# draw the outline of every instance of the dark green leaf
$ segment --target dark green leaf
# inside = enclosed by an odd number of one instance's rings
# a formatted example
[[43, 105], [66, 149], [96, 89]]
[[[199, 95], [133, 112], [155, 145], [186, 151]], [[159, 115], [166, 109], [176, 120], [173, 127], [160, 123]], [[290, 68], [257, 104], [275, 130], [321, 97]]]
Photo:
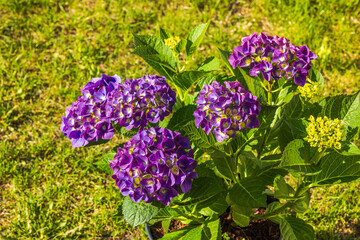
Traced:
[[346, 156], [340, 154], [336, 152], [333, 152], [323, 157], [320, 161], [320, 166], [323, 171], [319, 174], [310, 178], [314, 186], [321, 185], [333, 184], [338, 183], [349, 182], [360, 178], [360, 155]]
[[247, 84], [242, 74], [238, 68], [233, 69], [233, 68], [229, 62], [228, 60], [231, 53], [223, 50], [219, 48], [218, 49], [220, 52], [221, 57], [223, 61], [224, 61], [226, 65], [239, 82], [246, 88], [247, 88]]
[[306, 223], [302, 220], [297, 218], [290, 217], [286, 217], [281, 219], [280, 226], [280, 231], [282, 236], [284, 240], [313, 240], [315, 239], [315, 235], [313, 227]]
[[174, 50], [177, 54], [181, 54], [180, 53], [185, 47], [187, 43], [187, 40], [183, 39], [182, 38], [176, 46], [175, 46]]
[[236, 167], [237, 163], [236, 164], [237, 159], [234, 157], [230, 157], [228, 156], [224, 153], [219, 151], [215, 151], [215, 152], [211, 154], [211, 158], [212, 158], [218, 171], [224, 176], [232, 180], [236, 180], [236, 176], [235, 176], [237, 171]]
[[228, 205], [226, 199], [226, 192], [224, 191], [225, 192], [221, 192], [215, 196], [214, 200], [209, 204], [201, 204], [196, 207], [198, 208], [196, 208], [199, 213], [205, 216], [207, 216], [220, 215], [224, 213], [228, 207]]
[[285, 181], [284, 177], [280, 176], [277, 176], [274, 180], [274, 197], [277, 198], [286, 199], [290, 197], [293, 197], [295, 193], [294, 189], [288, 184]]
[[210, 85], [213, 81], [216, 81], [222, 84], [226, 81], [235, 81], [236, 79], [236, 77], [224, 75], [215, 74], [211, 74], [211, 75], [206, 76], [200, 79], [197, 85], [196, 86], [196, 91], [201, 91], [206, 84]]
[[310, 71], [309, 72], [309, 77], [311, 81], [316, 82], [320, 84], [322, 87], [324, 84], [324, 79], [320, 72], [313, 66], [312, 66]]
[[97, 141], [89, 141], [89, 143], [83, 147], [87, 147], [85, 148], [98, 145], [100, 145], [104, 144], [110, 141], [108, 140], [100, 139]]
[[321, 116], [326, 116], [332, 119], [338, 118], [343, 121], [343, 125], [354, 127], [352, 128], [360, 127], [360, 92], [352, 95], [343, 95], [332, 97], [326, 98], [326, 103], [321, 113]]
[[148, 221], [152, 219], [159, 212], [160, 208], [149, 203], [146, 203], [142, 201], [138, 203], [132, 201], [129, 197], [125, 197], [123, 203], [122, 212], [125, 220], [133, 227], [143, 224]]
[[173, 113], [172, 117], [169, 122], [167, 126], [167, 128], [172, 130], [173, 131], [178, 131], [179, 129], [190, 121], [194, 120], [194, 118], [193, 114], [196, 109], [196, 106], [194, 105], [188, 105], [179, 109], [174, 113]]
[[166, 30], [160, 27], [160, 38], [163, 40], [170, 38], [171, 36], [170, 32], [169, 32]]
[[266, 103], [267, 101], [267, 92], [261, 84], [262, 80], [263, 81], [259, 76], [255, 77], [250, 76], [248, 72], [248, 69], [239, 68], [240, 71], [246, 83], [246, 87], [251, 93], [253, 95], [257, 96], [258, 100], [261, 102]]
[[201, 71], [183, 71], [175, 76], [173, 80], [175, 85], [185, 91], [189, 90], [194, 84], [200, 80], [200, 78], [208, 74], [207, 72]]
[[194, 123], [194, 121], [190, 121], [185, 125], [181, 128], [186, 132], [187, 137], [189, 137], [191, 141], [192, 142], [201, 149], [212, 152], [215, 150], [222, 150], [222, 146], [218, 144], [216, 139], [213, 133], [211, 133], [208, 135], [206, 135], [205, 131], [200, 128], [197, 128]]
[[265, 189], [265, 186], [262, 180], [262, 179], [255, 177], [250, 177], [252, 178], [248, 178], [242, 179], [232, 187], [229, 193], [230, 201], [240, 206], [247, 207], [266, 207], [266, 195], [262, 193]]
[[280, 166], [290, 171], [304, 175], [314, 175], [319, 174], [321, 170], [319, 166], [314, 165], [313, 163], [318, 153], [316, 148], [311, 148], [309, 144], [303, 140], [299, 139], [295, 139], [287, 145], [284, 151], [282, 159]]
[[195, 178], [193, 181], [190, 191], [185, 194], [184, 194], [183, 198], [180, 203], [179, 201], [177, 204], [182, 206], [186, 205], [195, 204], [199, 204], [205, 202], [206, 200], [209, 204], [215, 200], [216, 200], [216, 195], [222, 192], [226, 191], [226, 187], [221, 179], [217, 177], [216, 178], [212, 177], [213, 178], [207, 177], [202, 177], [200, 178]]
[[204, 36], [209, 25], [210, 21], [209, 22], [205, 24], [201, 24], [192, 29], [189, 34], [187, 38], [186, 53], [188, 57], [192, 55], [196, 50], [200, 44]]
[[113, 170], [110, 167], [110, 162], [108, 161], [112, 161], [116, 153], [114, 152], [110, 152], [102, 156], [100, 160], [94, 163], [99, 167], [99, 168], [108, 174], [113, 174]]
[[310, 189], [304, 193], [301, 199], [296, 200], [295, 202], [291, 207], [292, 209], [298, 213], [302, 213], [308, 210], [311, 196]]
[[231, 216], [235, 223], [241, 227], [246, 227], [249, 225], [250, 221], [250, 217], [252, 214], [252, 208], [250, 207], [245, 207], [239, 206], [235, 204], [236, 205], [231, 205]]

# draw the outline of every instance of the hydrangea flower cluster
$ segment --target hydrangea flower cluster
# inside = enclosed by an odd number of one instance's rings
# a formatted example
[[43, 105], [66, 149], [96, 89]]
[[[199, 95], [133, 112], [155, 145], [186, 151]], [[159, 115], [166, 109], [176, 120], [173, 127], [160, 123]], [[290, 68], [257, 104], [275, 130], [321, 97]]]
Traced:
[[256, 96], [254, 96], [237, 81], [229, 82], [224, 83], [226, 87], [220, 85], [217, 81], [213, 81], [211, 85], [205, 85], [198, 95], [197, 104], [197, 109], [194, 113], [195, 119], [195, 124], [198, 128], [201, 127], [207, 135], [212, 131], [215, 135], [218, 142], [220, 142], [229, 137], [234, 138], [237, 131], [259, 127], [259, 122], [257, 117], [261, 108]]
[[151, 202], [157, 200], [168, 206], [172, 198], [178, 195], [178, 185], [180, 185], [181, 190], [185, 193], [189, 191], [192, 184], [191, 180], [195, 178], [197, 173], [193, 171], [196, 167], [197, 163], [193, 158], [193, 151], [190, 147], [190, 140], [179, 133], [158, 127], [141, 130], [121, 147], [117, 149], [117, 153], [110, 165], [113, 172], [112, 178], [115, 179], [121, 193], [125, 196], [129, 195], [132, 200], [136, 202], [143, 200], [146, 202]]
[[311, 115], [309, 119], [310, 123], [306, 129], [308, 136], [303, 139], [308, 141], [312, 147], [318, 147], [318, 151], [320, 152], [324, 149], [333, 147], [337, 149], [341, 149], [341, 144], [340, 142], [343, 136], [344, 136], [342, 131], [343, 127], [341, 121], [337, 118], [333, 120], [329, 119], [325, 116], [324, 118], [320, 117], [315, 118], [315, 117]]
[[300, 91], [301, 96], [307, 99], [315, 99], [318, 97], [322, 96], [323, 93], [322, 88], [320, 84], [316, 82], [314, 82], [308, 79], [304, 87], [298, 87], [299, 93]]
[[268, 36], [264, 33], [260, 33], [258, 36], [256, 32], [249, 36], [242, 38], [241, 45], [234, 48], [232, 53], [229, 58], [230, 63], [234, 69], [238, 66], [241, 67], [250, 67], [249, 75], [254, 76], [258, 76], [261, 72], [265, 80], [270, 81], [271, 79], [278, 80], [283, 76], [287, 79], [293, 78], [293, 81], [300, 86], [304, 86], [308, 72], [311, 68], [311, 61], [318, 58], [315, 54], [309, 50], [308, 46], [294, 46], [289, 40], [284, 37], [272, 36]]
[[114, 123], [124, 127], [128, 130], [130, 130], [134, 127], [136, 128], [140, 127], [142, 128], [148, 125], [148, 122], [152, 123], [156, 123], [160, 120], [163, 121], [165, 117], [172, 113], [173, 106], [176, 102], [176, 94], [165, 81], [165, 77], [160, 77], [156, 75], [145, 75], [144, 77], [137, 79], [127, 79], [113, 91], [109, 95], [106, 107], [106, 114]]
[[78, 97], [78, 100], [74, 102], [71, 106], [66, 109], [65, 114], [62, 118], [61, 130], [66, 137], [70, 138], [73, 147], [80, 147], [86, 145], [91, 141], [94, 142], [100, 139], [107, 140], [112, 138], [114, 133], [114, 129], [110, 121], [106, 117], [106, 105], [107, 99], [110, 93], [121, 84], [121, 80], [119, 76], [115, 75], [111, 77], [103, 74], [101, 78], [93, 78], [81, 89], [82, 95]]

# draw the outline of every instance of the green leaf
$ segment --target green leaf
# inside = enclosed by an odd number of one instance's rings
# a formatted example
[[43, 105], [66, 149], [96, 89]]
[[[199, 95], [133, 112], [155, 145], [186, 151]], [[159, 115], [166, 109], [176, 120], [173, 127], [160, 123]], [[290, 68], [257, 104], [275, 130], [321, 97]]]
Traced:
[[291, 204], [291, 209], [292, 209], [298, 213], [303, 213], [308, 210], [311, 196], [310, 189], [304, 193], [301, 199], [296, 200], [294, 204], [292, 206]]
[[167, 233], [161, 238], [158, 240], [166, 240], [183, 239], [182, 237], [190, 231], [197, 227], [195, 226], [188, 226], [172, 232], [168, 233]]
[[353, 128], [360, 127], [360, 92], [352, 95], [343, 95], [331, 97], [326, 98], [326, 103], [321, 113], [321, 116], [326, 116], [332, 119], [339, 118], [345, 126], [350, 126]]
[[196, 82], [200, 80], [200, 78], [208, 74], [207, 72], [201, 71], [183, 71], [175, 76], [173, 80], [174, 84], [180, 88], [185, 91], [189, 90]]
[[306, 223], [302, 220], [297, 218], [290, 217], [286, 217], [281, 219], [280, 226], [280, 231], [282, 236], [284, 240], [313, 240], [315, 239], [315, 235], [313, 227]]
[[182, 38], [176, 46], [175, 45], [174, 51], [178, 54], [180, 54], [183, 49], [184, 49], [187, 43], [187, 40], [183, 39]]
[[169, 58], [169, 65], [175, 68], [175, 59], [172, 53], [170, 48], [167, 46], [165, 44], [160, 38], [156, 36], [142, 35], [137, 35], [133, 34], [136, 48], [141, 46], [145, 46], [148, 47], [149, 51], [151, 50], [151, 52], [156, 53], [160, 55], [168, 56]]
[[349, 142], [347, 143], [342, 144], [341, 150], [341, 154], [346, 155], [360, 155], [360, 150], [358, 146], [353, 143]]
[[226, 201], [226, 192], [221, 192], [215, 196], [214, 200], [210, 204], [203, 206], [204, 204], [201, 204], [196, 207], [198, 208], [196, 208], [199, 213], [205, 216], [207, 216], [220, 215], [224, 213], [228, 207], [228, 205]]
[[165, 221], [173, 219], [173, 217], [179, 216], [178, 215], [178, 213], [172, 209], [168, 207], [163, 207], [165, 208], [161, 208], [159, 212], [148, 222], [151, 224], [155, 224], [157, 222], [161, 221]]
[[192, 29], [189, 34], [187, 38], [186, 51], [187, 56], [190, 57], [196, 50], [200, 44], [205, 34], [210, 23], [210, 21], [205, 24], [201, 24]]
[[312, 66], [310, 71], [309, 72], [309, 77], [311, 81], [316, 82], [320, 84], [322, 87], [324, 84], [324, 79], [321, 73], [313, 66]]
[[233, 68], [229, 62], [228, 60], [231, 53], [223, 50], [219, 48], [218, 49], [220, 52], [221, 58], [225, 63], [228, 68], [240, 83], [246, 88], [247, 88], [247, 83], [246, 83], [244, 78], [239, 68], [237, 68], [233, 69]]
[[216, 151], [215, 152], [211, 154], [211, 158], [212, 158], [214, 162], [216, 167], [221, 174], [226, 177], [232, 180], [235, 180], [236, 178], [236, 171], [237, 171], [236, 167], [237, 163], [237, 159], [235, 157], [231, 157], [227, 156], [224, 152]]
[[141, 57], [151, 66], [163, 76], [164, 76], [169, 80], [171, 80], [173, 75], [176, 73], [175, 67], [176, 69], [175, 59], [172, 53], [170, 48], [166, 46], [164, 42], [159, 38], [155, 36], [139, 35], [134, 35], [134, 40], [136, 48], [133, 53], [138, 55]]
[[226, 81], [235, 81], [236, 79], [237, 78], [233, 76], [229, 76], [221, 74], [212, 74], [207, 76], [206, 76], [200, 79], [197, 85], [196, 86], [196, 91], [201, 91], [206, 84], [210, 84], [214, 81], [216, 81], [222, 84]]
[[301, 139], [307, 136], [307, 132], [306, 129], [308, 125], [308, 121], [307, 121], [304, 119], [292, 119], [286, 120], [285, 118], [284, 122], [289, 128], [292, 132], [292, 135], [297, 138], [301, 138]]
[[261, 83], [263, 80], [259, 77], [253, 77], [249, 75], [249, 71], [248, 68], [244, 69], [243, 68], [239, 68], [240, 71], [246, 83], [246, 87], [251, 93], [253, 95], [257, 96], [258, 100], [264, 102], [262, 103], [266, 103], [267, 101], [267, 93], [263, 86], [262, 87]]
[[83, 147], [87, 148], [93, 146], [105, 144], [106, 143], [110, 141], [108, 140], [100, 139], [97, 141], [89, 141], [89, 143]]
[[188, 240], [201, 239], [202, 235], [203, 228], [201, 226], [197, 226], [199, 227], [196, 227], [187, 232], [181, 239], [182, 240]]
[[280, 176], [277, 176], [274, 180], [274, 197], [276, 198], [280, 198], [285, 199], [293, 197], [295, 193], [294, 189], [288, 184], [285, 181], [284, 177]]
[[113, 171], [110, 167], [110, 165], [109, 161], [112, 161], [116, 153], [114, 152], [110, 152], [104, 155], [103, 155], [99, 161], [95, 162], [95, 166], [96, 165], [102, 170], [108, 174], [113, 174]]
[[349, 182], [360, 178], [360, 155], [347, 156], [340, 154], [336, 152], [333, 152], [320, 159], [320, 167], [322, 170], [321, 174], [307, 178], [313, 182], [313, 186], [332, 184], [338, 183]]
[[167, 128], [173, 131], [178, 131], [182, 126], [186, 125], [189, 121], [193, 121], [194, 119], [193, 112], [197, 109], [195, 105], [188, 105], [179, 109], [174, 113], [173, 114], [167, 126]]
[[160, 38], [163, 40], [170, 38], [171, 36], [170, 32], [160, 27]]
[[197, 128], [194, 123], [194, 121], [190, 121], [185, 125], [181, 128], [186, 132], [187, 137], [189, 137], [192, 143], [193, 142], [198, 147], [204, 150], [209, 152], [213, 152], [215, 150], [219, 150], [221, 151], [223, 149], [221, 145], [218, 144], [216, 138], [212, 132], [208, 135], [206, 135], [205, 131], [200, 128]]
[[147, 222], [157, 215], [160, 210], [160, 208], [149, 203], [146, 203], [142, 201], [138, 203], [137, 203], [133, 201], [128, 196], [124, 198], [124, 199], [122, 207], [122, 212], [125, 220], [133, 227], [143, 224]]
[[282, 159], [280, 166], [290, 171], [304, 175], [315, 175], [320, 173], [321, 169], [320, 167], [313, 164], [314, 160], [318, 153], [316, 148], [310, 148], [310, 144], [300, 139], [295, 139], [287, 145], [284, 151]]
[[284, 204], [279, 203], [281, 202], [275, 201], [271, 203], [267, 206], [265, 214], [269, 214], [275, 211], [279, 208], [283, 206]]
[[214, 57], [209, 57], [211, 58], [208, 58], [202, 63], [198, 69], [198, 71], [203, 71], [208, 72], [215, 71], [219, 71], [221, 70], [220, 66], [220, 62], [218, 58]]
[[220, 178], [216, 177], [201, 177], [199, 178], [195, 178], [192, 183], [192, 187], [191, 187], [190, 191], [185, 194], [184, 195], [181, 201], [182, 202], [175, 203], [181, 206], [183, 206], [193, 204], [198, 204], [206, 202], [209, 205], [216, 200], [216, 195], [222, 192], [226, 191], [226, 187], [224, 183]]
[[242, 179], [237, 183], [230, 189], [229, 195], [231, 202], [232, 202], [240, 206], [247, 207], [266, 207], [266, 195], [262, 193], [265, 189], [265, 186], [261, 179], [256, 177], [250, 177], [252, 178], [248, 178]]
[[283, 108], [281, 112], [282, 113], [282, 117], [286, 119], [296, 119], [301, 118], [301, 116], [304, 111], [304, 109], [303, 104], [299, 95], [295, 95], [290, 102], [286, 104]]
[[231, 205], [231, 216], [235, 223], [241, 227], [246, 227], [249, 225], [250, 221], [250, 217], [252, 214], [252, 208], [250, 207], [245, 207], [239, 206], [235, 204], [236, 205]]
[[220, 240], [221, 238], [221, 232], [220, 219], [218, 218], [215, 220], [206, 221], [204, 225], [203, 224], [203, 229], [202, 233], [201, 240]]
[[172, 219], [167, 219], [169, 220], [163, 220], [162, 223], [162, 227], [166, 234], [167, 232], [168, 234], [168, 230], [170, 226], [171, 220]]

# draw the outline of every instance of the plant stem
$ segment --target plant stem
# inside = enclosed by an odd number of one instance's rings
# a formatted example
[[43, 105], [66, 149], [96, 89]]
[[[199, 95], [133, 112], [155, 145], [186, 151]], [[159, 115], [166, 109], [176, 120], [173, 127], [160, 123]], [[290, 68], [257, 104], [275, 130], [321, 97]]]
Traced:
[[271, 93], [273, 85], [269, 80], [268, 85], [268, 90], [267, 88], [268, 96], [268, 104], [271, 105], [272, 101], [272, 94]]

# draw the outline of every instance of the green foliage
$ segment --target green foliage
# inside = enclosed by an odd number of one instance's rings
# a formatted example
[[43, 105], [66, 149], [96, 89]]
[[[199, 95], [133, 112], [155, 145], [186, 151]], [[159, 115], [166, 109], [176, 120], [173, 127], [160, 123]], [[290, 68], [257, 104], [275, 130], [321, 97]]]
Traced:
[[247, 207], [266, 207], [266, 195], [263, 193], [265, 189], [265, 186], [261, 178], [255, 177], [251, 177], [253, 178], [248, 178], [242, 179], [231, 188], [229, 194], [230, 201], [240, 206]]
[[306, 223], [302, 220], [297, 218], [289, 217], [284, 217], [286, 218], [282, 218], [280, 224], [280, 228], [281, 234], [284, 239], [285, 240], [311, 240], [315, 239], [315, 235], [314, 232], [313, 227]]
[[[240, 38], [254, 31], [264, 31], [271, 35], [287, 36], [291, 41], [299, 45], [307, 44], [319, 57], [315, 65], [323, 75], [326, 95], [337, 93], [353, 93], [359, 87], [358, 60], [358, 44], [360, 35], [353, 16], [357, 16], [359, 12], [356, 1], [313, 2], [309, 1], [269, 1], [257, 0], [251, 3], [222, 1], [198, 4], [187, 1], [170, 4], [164, 1], [152, 2], [130, 1], [131, 8], [124, 8], [125, 1], [80, 1], [10, 0], [1, 2], [0, 75], [0, 98], [3, 103], [0, 108], [0, 175], [2, 207], [0, 211], [0, 237], [12, 239], [65, 238], [123, 238], [130, 235], [135, 238], [135, 234], [124, 221], [120, 208], [123, 201], [110, 175], [99, 169], [101, 155], [128, 138], [123, 136], [108, 142], [106, 147], [102, 145], [83, 149], [72, 149], [67, 139], [63, 138], [59, 130], [60, 116], [80, 93], [78, 89], [91, 78], [104, 73], [111, 75], [117, 73], [123, 77], [137, 78], [146, 73], [152, 74], [156, 72], [130, 52], [135, 50], [132, 33], [139, 35], [154, 34], [154, 29], [160, 25], [170, 31], [163, 31], [160, 41], [170, 35], [187, 36], [189, 30], [199, 23], [207, 21], [211, 14], [214, 27], [210, 27], [202, 45], [185, 66], [185, 70], [202, 70], [197, 66], [189, 69], [193, 62], [200, 63], [215, 52], [208, 45], [214, 45], [230, 50], [239, 43]], [[359, 214], [356, 198], [358, 183], [351, 183], [337, 187], [314, 189], [321, 197], [310, 204], [313, 211], [305, 212], [305, 218], [315, 226], [318, 240], [342, 237], [346, 233], [349, 238], [356, 238], [356, 219]], [[290, 118], [284, 119], [283, 125], [269, 136], [269, 142], [279, 140], [271, 137], [277, 132], [283, 133], [281, 139], [289, 142], [303, 137], [302, 131], [296, 132], [296, 114], [300, 113], [305, 121], [310, 113], [318, 115], [326, 101], [311, 109], [302, 105], [299, 113], [295, 108]], [[167, 77], [176, 75], [176, 67], [170, 57], [158, 56], [158, 51], [148, 47], [140, 47], [137, 51], [145, 57], [150, 64], [164, 73]], [[350, 144], [349, 150], [342, 149], [341, 154], [349, 154], [350, 158], [345, 157], [346, 162], [354, 163], [359, 154], [356, 145]], [[306, 177], [308, 181], [319, 180], [321, 184], [331, 182], [322, 170], [319, 175]], [[334, 155], [338, 162], [329, 162], [330, 156], [319, 161], [319, 165], [326, 170], [325, 162], [335, 166], [343, 161], [343, 156]], [[189, 89], [190, 93], [195, 86], [201, 89], [204, 83], [213, 81], [205, 76], [197, 80]], [[182, 39], [174, 51], [181, 53], [185, 48], [188, 40]], [[350, 178], [335, 176], [336, 181], [347, 181], [355, 178], [357, 172], [350, 172]], [[263, 174], [268, 173], [269, 181], [278, 169], [266, 167]], [[328, 102], [343, 106], [349, 100], [338, 98]], [[309, 78], [323, 79], [313, 67]], [[275, 152], [269, 152], [257, 157], [261, 161]], [[343, 175], [349, 172], [336, 168], [337, 174]], [[347, 122], [358, 124], [353, 120], [344, 117]], [[354, 100], [349, 109], [356, 109]], [[241, 74], [239, 81], [246, 83]], [[298, 34], [303, 28], [308, 31]], [[292, 137], [284, 140], [286, 134]], [[286, 144], [279, 150], [284, 150]]]
[[210, 20], [209, 22], [205, 24], [201, 24], [192, 29], [189, 34], [187, 38], [186, 51], [186, 53], [188, 57], [194, 54], [196, 50], [200, 44], [205, 34], [210, 23]]
[[138, 203], [132, 201], [129, 197], [125, 197], [124, 202], [123, 200], [122, 210], [124, 218], [132, 227], [135, 227], [149, 221], [150, 220], [155, 216], [157, 215], [160, 210], [160, 208], [150, 203], [146, 203], [142, 201]]
[[96, 165], [102, 170], [108, 174], [112, 174], [113, 172], [113, 171], [110, 167], [110, 162], [108, 161], [112, 161], [116, 153], [114, 152], [109, 152], [101, 157], [99, 161], [95, 162]]

